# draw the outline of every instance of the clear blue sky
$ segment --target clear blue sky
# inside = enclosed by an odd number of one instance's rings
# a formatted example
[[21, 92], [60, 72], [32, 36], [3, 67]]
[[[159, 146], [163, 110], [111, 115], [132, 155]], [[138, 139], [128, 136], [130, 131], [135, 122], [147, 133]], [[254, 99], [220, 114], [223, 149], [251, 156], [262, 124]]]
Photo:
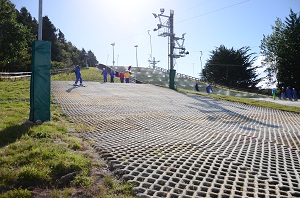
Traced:
[[[134, 46], [138, 45], [137, 52], [139, 66], [149, 66], [148, 59], [151, 52], [149, 30], [151, 35], [152, 45], [152, 56], [161, 61], [157, 66], [168, 68], [168, 38], [160, 37], [153, 30], [159, 22], [158, 18], [154, 18], [152, 13], [160, 14], [160, 8], [165, 8], [165, 15], [169, 15], [170, 9], [174, 10], [174, 33], [179, 37], [185, 32], [185, 47], [191, 53], [183, 58], [176, 59], [175, 69], [180, 73], [197, 76], [200, 71], [200, 51], [202, 51], [202, 65], [204, 66], [209, 56], [211, 51], [222, 44], [226, 47], [237, 49], [247, 45], [259, 57], [260, 44], [264, 34], [268, 35], [272, 33], [271, 27], [277, 18], [284, 20], [289, 14], [291, 8], [295, 13], [300, 13], [300, 0], [183, 0], [79, 0], [43, 0], [43, 16], [47, 15], [55, 26], [63, 32], [67, 40], [72, 42], [78, 49], [92, 50], [100, 63], [112, 65], [113, 57], [112, 43], [115, 43], [115, 64], [136, 66], [136, 50]], [[39, 0], [12, 0], [18, 10], [22, 7], [26, 7], [33, 17], [38, 20], [38, 8]]]

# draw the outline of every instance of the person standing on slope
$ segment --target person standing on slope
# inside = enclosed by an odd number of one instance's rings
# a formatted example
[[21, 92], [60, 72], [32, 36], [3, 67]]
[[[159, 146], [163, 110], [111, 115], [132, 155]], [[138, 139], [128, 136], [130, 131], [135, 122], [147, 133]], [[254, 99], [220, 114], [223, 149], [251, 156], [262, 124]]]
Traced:
[[130, 82], [130, 74], [128, 70], [127, 70], [124, 75], [125, 77], [125, 82], [128, 83]]
[[122, 70], [119, 75], [121, 83], [124, 83], [124, 74]]
[[107, 72], [104, 67], [102, 73], [104, 81], [105, 82], [107, 82]]
[[77, 65], [74, 70], [75, 75], [76, 79], [74, 84], [72, 85], [77, 86], [78, 81], [80, 81], [80, 86], [83, 86], [82, 81], [82, 79], [80, 71], [80, 67], [81, 66]]

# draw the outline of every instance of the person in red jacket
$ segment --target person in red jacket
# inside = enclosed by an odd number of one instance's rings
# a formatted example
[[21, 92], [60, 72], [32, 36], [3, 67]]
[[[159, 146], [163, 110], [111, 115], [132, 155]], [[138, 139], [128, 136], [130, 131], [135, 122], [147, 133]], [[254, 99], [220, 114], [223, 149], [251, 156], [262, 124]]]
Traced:
[[124, 83], [124, 73], [121, 71], [119, 75], [121, 83]]

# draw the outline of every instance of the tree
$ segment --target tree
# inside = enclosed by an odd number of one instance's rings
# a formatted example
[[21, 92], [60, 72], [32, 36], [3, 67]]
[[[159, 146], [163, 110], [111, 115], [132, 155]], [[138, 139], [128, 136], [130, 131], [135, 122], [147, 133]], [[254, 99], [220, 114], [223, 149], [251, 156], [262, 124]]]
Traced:
[[87, 54], [84, 48], [82, 48], [82, 50], [80, 52], [79, 58], [80, 62], [80, 65], [85, 66], [87, 66]]
[[0, 50], [0, 70], [11, 71], [15, 71], [22, 70], [24, 71], [29, 70], [30, 62], [30, 55], [28, 52], [28, 43], [33, 41], [34, 38], [29, 29], [28, 29], [17, 21], [17, 16], [16, 12], [15, 7], [9, 0], [0, 0]]
[[272, 26], [273, 34], [266, 36], [264, 35], [261, 43], [261, 47], [262, 53], [265, 57], [264, 61], [267, 66], [268, 77], [276, 76], [277, 81], [279, 86], [291, 86], [300, 89], [300, 25], [300, 16], [290, 10], [289, 18], [286, 18], [285, 22], [283, 22], [278, 17], [275, 22], [275, 26]]
[[35, 37], [37, 40], [38, 30], [38, 24], [36, 19], [31, 17], [31, 15], [26, 8], [27, 7], [23, 7], [20, 9], [20, 13], [17, 9], [16, 11], [17, 15], [17, 21], [27, 27], [27, 29], [31, 30], [31, 32]]
[[[32, 42], [37, 38], [38, 30], [38, 24], [25, 7], [21, 7], [20, 11], [16, 10], [14, 5], [8, 0], [0, 0], [0, 67], [0, 71], [30, 71]], [[84, 49], [80, 50], [75, 47], [71, 42], [67, 42], [65, 36], [61, 30], [58, 30], [50, 20], [48, 16], [44, 16], [43, 19], [43, 40], [51, 41], [51, 64], [52, 68], [60, 68], [73, 66], [78, 64], [83, 65], [87, 63], [91, 66], [98, 62], [92, 51], [88, 51], [88, 55]]]
[[203, 76], [206, 81], [232, 87], [245, 88], [255, 88], [255, 85], [260, 81], [257, 79], [256, 68], [257, 67], [253, 67], [254, 58], [250, 57], [254, 54], [252, 53], [248, 54], [251, 48], [247, 47], [243, 47], [237, 50], [232, 49], [228, 49], [223, 45], [222, 45], [211, 52], [210, 58], [207, 62], [203, 70]]
[[66, 42], [64, 34], [62, 33], [60, 29], [57, 31], [59, 31], [58, 34], [58, 41], [62, 43], [65, 43]]
[[91, 66], [95, 66], [98, 62], [95, 55], [94, 54], [90, 49], [88, 52], [88, 65]]

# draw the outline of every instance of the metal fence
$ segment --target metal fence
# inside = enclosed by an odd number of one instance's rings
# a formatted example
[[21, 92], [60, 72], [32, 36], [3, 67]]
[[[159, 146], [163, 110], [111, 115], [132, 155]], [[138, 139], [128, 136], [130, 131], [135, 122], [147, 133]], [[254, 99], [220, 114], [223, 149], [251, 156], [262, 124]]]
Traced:
[[0, 79], [17, 80], [15, 79], [27, 78], [31, 76], [31, 72], [0, 72]]

